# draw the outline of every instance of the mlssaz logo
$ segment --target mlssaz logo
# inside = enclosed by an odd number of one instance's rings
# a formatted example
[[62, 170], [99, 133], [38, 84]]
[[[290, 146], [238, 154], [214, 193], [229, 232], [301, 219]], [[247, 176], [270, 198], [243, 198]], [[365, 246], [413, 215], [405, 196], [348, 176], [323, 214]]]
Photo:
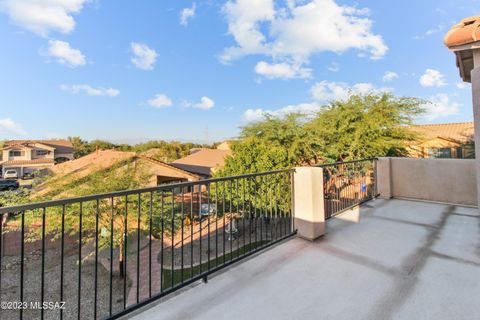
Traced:
[[39, 309], [50, 310], [60, 309], [64, 310], [65, 308], [65, 302], [51, 302], [53, 301], [47, 302], [41, 302], [37, 301], [35, 302], [30, 302], [30, 309], [34, 309], [41, 310]]

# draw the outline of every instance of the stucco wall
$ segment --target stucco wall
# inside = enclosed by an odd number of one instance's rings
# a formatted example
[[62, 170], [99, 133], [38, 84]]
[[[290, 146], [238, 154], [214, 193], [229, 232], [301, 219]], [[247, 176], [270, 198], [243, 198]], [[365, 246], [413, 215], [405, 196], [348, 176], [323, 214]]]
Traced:
[[476, 181], [475, 160], [463, 159], [423, 159], [401, 158], [380, 158], [378, 168], [378, 189], [381, 197], [388, 198], [392, 197], [403, 198], [408, 198], [449, 203], [468, 205], [477, 205], [477, 188]]

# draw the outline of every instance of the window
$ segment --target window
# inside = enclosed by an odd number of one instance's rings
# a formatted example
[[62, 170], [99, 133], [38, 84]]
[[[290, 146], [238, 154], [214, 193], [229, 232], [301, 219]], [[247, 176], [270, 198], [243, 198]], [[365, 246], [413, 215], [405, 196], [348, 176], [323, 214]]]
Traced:
[[44, 156], [50, 153], [48, 152], [50, 151], [44, 150], [36, 150], [36, 155], [39, 156]]
[[461, 159], [463, 158], [463, 149], [462, 147], [458, 147], [457, 149], [456, 147], [456, 158]]
[[430, 148], [432, 149], [428, 149], [428, 154], [429, 158], [452, 158], [452, 152], [451, 148]]
[[474, 145], [472, 144], [467, 144], [463, 146], [463, 157], [466, 159], [475, 159], [475, 154]]
[[24, 156], [24, 151], [16, 150], [13, 150], [9, 151], [9, 156], [12, 157], [19, 157]]

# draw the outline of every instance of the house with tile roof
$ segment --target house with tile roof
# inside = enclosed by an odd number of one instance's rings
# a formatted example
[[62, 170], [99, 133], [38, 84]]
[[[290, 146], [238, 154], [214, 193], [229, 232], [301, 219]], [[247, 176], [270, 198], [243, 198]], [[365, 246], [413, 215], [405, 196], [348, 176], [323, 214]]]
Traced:
[[12, 140], [4, 142], [2, 155], [2, 159], [0, 162], [2, 169], [2, 177], [6, 170], [16, 170], [19, 177], [23, 177], [25, 174], [37, 171], [41, 171], [52, 167], [56, 164], [64, 162], [73, 159], [74, 149], [72, 144], [66, 140]]
[[181, 182], [196, 181], [201, 179], [200, 176], [172, 166], [164, 162], [142, 155], [137, 154], [133, 152], [125, 152], [113, 150], [97, 150], [97, 151], [77, 159], [57, 165], [51, 169], [52, 176], [44, 184], [39, 186], [36, 191], [40, 195], [45, 195], [61, 191], [58, 195], [69, 196], [69, 190], [81, 188], [89, 182], [89, 177], [95, 174], [101, 174], [105, 172], [141, 169], [136, 171], [142, 172], [142, 187], [152, 187], [163, 184]]
[[471, 159], [475, 158], [474, 143], [474, 122], [463, 122], [461, 123], [449, 123], [439, 124], [417, 125], [411, 126], [410, 129], [419, 135], [415, 142], [409, 144], [408, 149], [410, 157], [423, 158], [462, 158]]
[[213, 176], [214, 172], [220, 168], [224, 167], [226, 157], [232, 154], [228, 143], [221, 143], [216, 149], [198, 148], [192, 149], [189, 155], [183, 158], [174, 161], [169, 164], [175, 167], [201, 176], [204, 178], [209, 178]]

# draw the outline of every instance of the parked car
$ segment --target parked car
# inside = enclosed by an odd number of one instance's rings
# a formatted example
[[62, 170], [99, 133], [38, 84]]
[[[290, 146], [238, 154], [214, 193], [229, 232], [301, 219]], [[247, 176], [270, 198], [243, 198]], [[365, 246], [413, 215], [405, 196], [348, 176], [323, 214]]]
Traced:
[[15, 180], [5, 179], [0, 179], [0, 191], [10, 191], [18, 189], [20, 187], [19, 182]]
[[3, 177], [5, 179], [18, 179], [18, 172], [16, 170], [10, 169], [8, 170], [6, 170]]

